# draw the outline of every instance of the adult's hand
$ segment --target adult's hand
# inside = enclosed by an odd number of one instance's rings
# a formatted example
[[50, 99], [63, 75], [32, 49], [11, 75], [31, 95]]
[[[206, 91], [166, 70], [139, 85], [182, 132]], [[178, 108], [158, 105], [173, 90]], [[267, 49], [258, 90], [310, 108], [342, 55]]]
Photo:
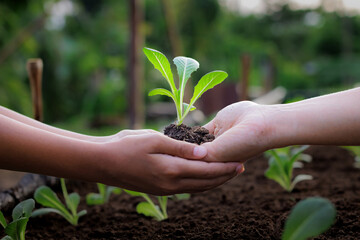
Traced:
[[222, 184], [237, 175], [237, 170], [243, 166], [238, 163], [212, 163], [201, 161], [207, 153], [205, 148], [200, 146], [172, 139], [160, 133], [150, 130], [143, 130], [141, 131], [129, 131], [117, 141], [111, 141], [103, 144], [105, 160], [100, 166], [104, 176], [104, 183], [117, 186], [128, 189], [158, 195], [168, 195], [176, 193], [188, 192], [189, 193], [203, 191], [213, 188]]

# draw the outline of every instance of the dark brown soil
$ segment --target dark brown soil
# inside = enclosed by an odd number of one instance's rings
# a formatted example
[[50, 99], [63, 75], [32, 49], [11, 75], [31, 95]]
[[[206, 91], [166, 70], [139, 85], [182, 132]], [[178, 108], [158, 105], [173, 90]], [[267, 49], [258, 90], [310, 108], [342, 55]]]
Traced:
[[199, 145], [206, 142], [210, 142], [214, 140], [215, 138], [214, 134], [209, 134], [209, 131], [205, 128], [200, 126], [190, 127], [187, 126], [183, 124], [179, 125], [179, 126], [175, 124], [169, 124], [164, 130], [164, 134], [172, 138], [177, 140], [189, 142], [191, 143], [195, 143]]
[[280, 239], [285, 220], [291, 209], [298, 201], [311, 196], [319, 196], [327, 198], [336, 206], [337, 210], [336, 222], [331, 229], [316, 239], [359, 239], [360, 227], [360, 170], [353, 167], [353, 158], [346, 150], [335, 147], [311, 147], [307, 152], [313, 156], [313, 162], [305, 164], [304, 168], [295, 170], [294, 175], [302, 173], [311, 174], [315, 180], [300, 182], [292, 193], [287, 193], [276, 183], [263, 177], [267, 166], [267, 160], [261, 156], [250, 161], [246, 165], [246, 171], [235, 179], [219, 188], [203, 193], [193, 194], [190, 200], [178, 201], [169, 201], [168, 208], [169, 219], [162, 222], [158, 222], [135, 212], [135, 206], [143, 199], [123, 194], [112, 197], [110, 202], [102, 206], [89, 207], [84, 204], [84, 198], [87, 192], [96, 191], [96, 184], [73, 182], [70, 187], [81, 194], [82, 200], [79, 209], [87, 209], [88, 214], [83, 217], [77, 227], [72, 226], [60, 217], [54, 214], [31, 219], [28, 224], [27, 239], [118, 239], [207, 239]]

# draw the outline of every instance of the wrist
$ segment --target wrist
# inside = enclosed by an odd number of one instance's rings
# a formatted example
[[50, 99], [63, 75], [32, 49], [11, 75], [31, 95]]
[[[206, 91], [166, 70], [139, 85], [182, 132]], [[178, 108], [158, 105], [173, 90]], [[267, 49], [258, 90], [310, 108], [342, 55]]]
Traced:
[[298, 120], [296, 112], [294, 108], [289, 104], [280, 104], [276, 105], [269, 105], [265, 106], [264, 117], [267, 122], [268, 144], [269, 142], [268, 149], [285, 147], [287, 146], [301, 144], [297, 141], [299, 141], [298, 128]]

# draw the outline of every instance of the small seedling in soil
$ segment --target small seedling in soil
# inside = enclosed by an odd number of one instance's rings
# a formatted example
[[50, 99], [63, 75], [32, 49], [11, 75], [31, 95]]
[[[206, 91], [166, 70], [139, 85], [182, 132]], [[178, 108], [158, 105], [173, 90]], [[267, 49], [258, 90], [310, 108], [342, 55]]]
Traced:
[[42, 186], [38, 188], [35, 192], [34, 197], [36, 202], [47, 208], [38, 209], [33, 212], [32, 216], [36, 217], [37, 216], [50, 213], [56, 213], [62, 216], [70, 223], [75, 226], [78, 224], [78, 219], [86, 214], [86, 210], [83, 210], [77, 213], [77, 209], [80, 202], [80, 198], [79, 194], [75, 193], [68, 194], [64, 179], [62, 177], [60, 180], [64, 199], [65, 199], [66, 207], [59, 199], [55, 193], [52, 189], [46, 186]]
[[112, 193], [116, 194], [120, 194], [121, 193], [121, 189], [116, 187], [108, 186], [105, 185], [100, 183], [97, 183], [99, 193], [89, 193], [86, 197], [86, 201], [88, 205], [100, 205], [108, 202], [109, 199]]
[[28, 221], [35, 206], [35, 202], [33, 199], [29, 199], [19, 203], [13, 210], [12, 213], [12, 217], [13, 221], [8, 224], [7, 223], [2, 212], [0, 210], [0, 223], [3, 227], [7, 236], [3, 237], [2, 240], [25, 240], [25, 232], [27, 224]]
[[206, 74], [199, 81], [195, 87], [189, 104], [183, 102], [186, 84], [192, 73], [199, 68], [199, 63], [194, 59], [188, 57], [178, 56], [173, 59], [175, 65], [176, 65], [179, 77], [179, 83], [177, 88], [174, 81], [169, 61], [164, 54], [156, 50], [148, 48], [144, 48], [143, 50], [148, 59], [154, 66], [161, 73], [168, 83], [170, 87], [170, 91], [166, 89], [162, 88], [153, 89], [149, 94], [149, 96], [160, 95], [164, 95], [170, 97], [175, 103], [177, 115], [177, 124], [172, 124], [165, 128], [164, 133], [170, 137], [180, 140], [200, 144], [204, 142], [212, 141], [214, 138], [205, 128], [199, 127], [195, 129], [186, 126], [182, 124], [185, 118], [189, 112], [196, 109], [194, 105], [197, 100], [201, 97], [203, 93], [224, 81], [228, 75], [226, 72], [217, 70]]
[[282, 236], [282, 240], [305, 240], [311, 238], [316, 237], [327, 230], [334, 223], [336, 214], [336, 210], [332, 203], [328, 200], [320, 197], [311, 197], [297, 203], [291, 212], [285, 224], [285, 228]]
[[354, 167], [359, 168], [360, 168], [360, 146], [344, 146], [344, 148], [350, 151], [355, 157]]
[[123, 190], [127, 193], [132, 196], [138, 197], [142, 197], [147, 201], [145, 202], [141, 202], [137, 205], [136, 209], [137, 213], [154, 218], [158, 221], [160, 221], [164, 220], [168, 218], [167, 211], [167, 203], [168, 197], [166, 196], [157, 196], [158, 201], [160, 206], [154, 204], [154, 203], [151, 199], [147, 194], [128, 190]]
[[283, 154], [284, 150], [271, 150], [267, 151], [267, 155], [270, 156], [269, 161], [269, 168], [266, 170], [265, 175], [266, 177], [275, 181], [279, 183], [283, 188], [289, 192], [293, 190], [296, 184], [302, 181], [307, 180], [311, 180], [313, 179], [311, 175], [307, 175], [303, 174], [296, 176], [292, 181], [293, 170], [295, 162], [299, 160], [299, 158], [304, 150], [308, 148], [308, 146], [302, 146], [288, 151], [288, 154]]

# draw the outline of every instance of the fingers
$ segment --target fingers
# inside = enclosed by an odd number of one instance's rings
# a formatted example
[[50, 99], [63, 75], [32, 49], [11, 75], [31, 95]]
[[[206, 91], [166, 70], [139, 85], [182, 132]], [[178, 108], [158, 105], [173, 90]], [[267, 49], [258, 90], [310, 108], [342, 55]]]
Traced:
[[183, 190], [180, 192], [192, 193], [201, 192], [209, 190], [219, 186], [225, 183], [236, 176], [237, 176], [237, 174], [233, 174], [231, 175], [227, 175], [212, 179], [184, 179], [179, 182], [179, 187]]
[[161, 135], [154, 136], [153, 138], [154, 148], [152, 152], [150, 153], [157, 153], [166, 154], [179, 157], [181, 158], [190, 159], [201, 159], [205, 157], [207, 153], [207, 151], [204, 147], [183, 141], [179, 141], [160, 134]]
[[213, 162], [193, 161], [181, 160], [185, 162], [178, 166], [179, 172], [181, 177], [190, 178], [204, 179], [208, 179], [237, 174], [238, 169], [242, 169], [242, 164], [236, 163], [223, 163]]
[[203, 126], [205, 128], [210, 131], [208, 132], [212, 134], [213, 134], [215, 129], [214, 119], [212, 120]]

